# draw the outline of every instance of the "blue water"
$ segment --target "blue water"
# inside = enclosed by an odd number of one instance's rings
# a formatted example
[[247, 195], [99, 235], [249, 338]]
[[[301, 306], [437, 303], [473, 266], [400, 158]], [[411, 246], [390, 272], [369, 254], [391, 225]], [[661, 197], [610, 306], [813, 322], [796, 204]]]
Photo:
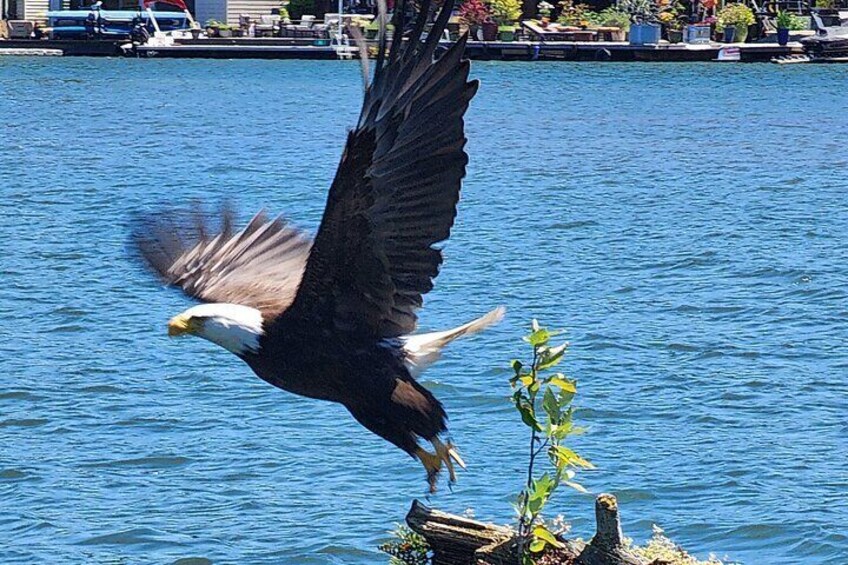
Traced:
[[[569, 331], [568, 374], [579, 379], [579, 418], [591, 431], [573, 444], [599, 467], [581, 478], [592, 492], [613, 491], [621, 500], [625, 533], [642, 542], [655, 524], [702, 558], [711, 552], [750, 564], [848, 563], [848, 266], [848, 101], [844, 66], [476, 64], [473, 71], [484, 83], [467, 116], [470, 166], [444, 268], [421, 316], [422, 329], [448, 328], [503, 302], [510, 308], [506, 322], [478, 338], [456, 344], [424, 378], [450, 411], [453, 435], [469, 465], [452, 494], [444, 488], [430, 504], [504, 524], [513, 518], [509, 501], [522, 482], [526, 435], [507, 402], [507, 362], [523, 350], [519, 338], [531, 316]], [[359, 112], [360, 84], [355, 62], [0, 59], [0, 474], [0, 563], [222, 563], [365, 564], [386, 562], [374, 549], [426, 487], [419, 464], [357, 426], [342, 408], [291, 396], [261, 382], [233, 356], [201, 340], [168, 340], [164, 323], [190, 304], [179, 293], [160, 289], [126, 251], [129, 212], [156, 203], [231, 198], [246, 215], [265, 205], [315, 229], [346, 130]], [[584, 538], [593, 532], [592, 496], [563, 492], [553, 504]]]

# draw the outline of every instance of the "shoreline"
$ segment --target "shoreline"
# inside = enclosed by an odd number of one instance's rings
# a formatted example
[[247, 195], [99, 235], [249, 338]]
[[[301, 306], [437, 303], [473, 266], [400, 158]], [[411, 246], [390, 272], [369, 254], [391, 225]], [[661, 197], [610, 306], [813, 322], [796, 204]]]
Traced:
[[[770, 62], [772, 58], [803, 55], [801, 43], [791, 42], [786, 46], [770, 43], [726, 44], [722, 43], [696, 44], [662, 42], [658, 44], [635, 45], [625, 42], [571, 41], [468, 41], [465, 54], [470, 60], [545, 61], [679, 62], [715, 61], [721, 49], [729, 47], [738, 48], [740, 62]], [[335, 47], [275, 38], [217, 38], [215, 39], [181, 40], [170, 46], [140, 46], [138, 56], [157, 58], [263, 59], [339, 59]], [[38, 55], [45, 51], [52, 55], [109, 57], [124, 56], [120, 46], [128, 42], [123, 40], [0, 39], [0, 55]], [[444, 48], [449, 47], [450, 42], [442, 42]]]

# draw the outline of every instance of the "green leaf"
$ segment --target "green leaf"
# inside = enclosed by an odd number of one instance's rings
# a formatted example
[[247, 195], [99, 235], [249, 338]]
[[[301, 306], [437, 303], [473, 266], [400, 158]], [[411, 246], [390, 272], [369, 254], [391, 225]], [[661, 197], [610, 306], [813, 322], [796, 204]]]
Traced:
[[564, 439], [573, 433], [574, 427], [570, 421], [562, 422], [551, 430], [551, 435], [558, 440], [562, 440]]
[[561, 408], [569, 405], [573, 399], [576, 393], [567, 391], [561, 390], [558, 396], [559, 401]]
[[531, 514], [531, 516], [534, 516], [540, 512], [545, 503], [545, 500], [540, 498], [535, 498], [528, 501], [528, 510]]
[[533, 407], [530, 403], [523, 399], [515, 404], [520, 413], [523, 421], [526, 425], [538, 431], [543, 431], [537, 420], [535, 414]]
[[568, 345], [567, 343], [557, 347], [547, 349], [544, 353], [541, 362], [537, 365], [537, 370], [545, 370], [558, 364], [563, 357]]
[[558, 467], [562, 465], [577, 467], [581, 467], [587, 469], [593, 469], [595, 468], [593, 464], [579, 456], [575, 451], [563, 446], [556, 446], [551, 449], [553, 449], [557, 459]]
[[533, 481], [531, 490], [529, 494], [530, 499], [546, 499], [552, 492], [555, 487], [556, 483], [555, 479], [545, 472], [539, 479]]
[[533, 332], [524, 338], [528, 343], [534, 347], [538, 347], [542, 346], [546, 344], [550, 338], [550, 333], [545, 329], [540, 329]]
[[528, 547], [530, 552], [534, 553], [538, 553], [543, 551], [546, 546], [546, 541], [543, 539], [537, 538], [532, 540]]
[[543, 540], [547, 543], [554, 547], [561, 548], [565, 546], [542, 524], [537, 524], [533, 530], [533, 535], [536, 537], [534, 538]]
[[572, 481], [566, 480], [562, 482], [562, 483], [582, 493], [587, 494], [590, 492], [582, 486], [578, 483]]
[[542, 404], [543, 408], [548, 415], [552, 423], [556, 423], [559, 422], [560, 416], [560, 406], [558, 401], [551, 388], [546, 388], [545, 391]]
[[528, 387], [532, 385], [535, 381], [535, 380], [532, 375], [522, 375], [519, 379], [522, 384], [526, 387]]
[[549, 380], [550, 384], [558, 387], [564, 392], [568, 392], [574, 394], [577, 392], [576, 383], [577, 382], [567, 379], [563, 373], [558, 373]]
[[511, 366], [516, 375], [519, 375], [523, 366], [523, 364], [518, 360], [514, 360], [511, 362]]

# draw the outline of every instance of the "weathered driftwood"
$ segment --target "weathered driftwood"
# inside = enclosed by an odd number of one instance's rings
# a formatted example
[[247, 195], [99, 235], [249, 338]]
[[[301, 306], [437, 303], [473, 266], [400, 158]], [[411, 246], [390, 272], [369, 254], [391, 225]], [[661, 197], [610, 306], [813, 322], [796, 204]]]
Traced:
[[[433, 551], [433, 565], [515, 565], [519, 562], [515, 531], [508, 527], [492, 525], [432, 509], [415, 500], [405, 520], [410, 528], [424, 537]], [[556, 562], [546, 558], [545, 564], [561, 563], [571, 565], [644, 565], [642, 561], [627, 551], [622, 542], [623, 538], [616, 498], [609, 494], [602, 494], [597, 497], [595, 505], [597, 527], [595, 535], [589, 544], [574, 540], [564, 540], [565, 548], [556, 551]]]
[[[415, 500], [406, 517], [407, 523], [411, 529], [424, 536], [434, 553], [432, 565], [476, 565], [479, 560], [478, 551], [484, 549], [486, 553], [494, 553], [498, 555], [513, 556], [512, 561], [502, 561], [511, 565], [515, 564], [514, 532], [511, 528], [488, 524], [432, 509]], [[491, 562], [498, 565], [502, 562]]]
[[596, 528], [596, 534], [575, 561], [576, 565], [643, 565], [643, 561], [629, 552], [623, 544], [623, 537], [616, 498], [610, 494], [600, 494], [595, 500]]

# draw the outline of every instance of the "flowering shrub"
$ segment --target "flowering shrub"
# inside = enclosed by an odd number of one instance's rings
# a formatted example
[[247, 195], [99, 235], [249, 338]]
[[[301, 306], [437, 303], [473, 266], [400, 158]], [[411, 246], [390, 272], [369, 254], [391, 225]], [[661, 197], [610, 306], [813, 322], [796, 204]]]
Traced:
[[590, 11], [586, 4], [575, 4], [573, 0], [563, 0], [557, 3], [561, 9], [558, 21], [561, 24], [571, 26], [585, 27], [593, 23], [593, 17], [595, 13]]
[[749, 26], [755, 23], [755, 19], [752, 10], [743, 4], [732, 3], [727, 5], [719, 11], [718, 18], [718, 26], [723, 29], [725, 27]]
[[510, 24], [521, 18], [521, 0], [488, 0], [490, 11], [497, 23], [502, 24]]
[[459, 12], [459, 16], [463, 23], [470, 26], [479, 25], [483, 23], [491, 21], [492, 15], [491, 11], [488, 5], [481, 0], [465, 0], [461, 6]]

